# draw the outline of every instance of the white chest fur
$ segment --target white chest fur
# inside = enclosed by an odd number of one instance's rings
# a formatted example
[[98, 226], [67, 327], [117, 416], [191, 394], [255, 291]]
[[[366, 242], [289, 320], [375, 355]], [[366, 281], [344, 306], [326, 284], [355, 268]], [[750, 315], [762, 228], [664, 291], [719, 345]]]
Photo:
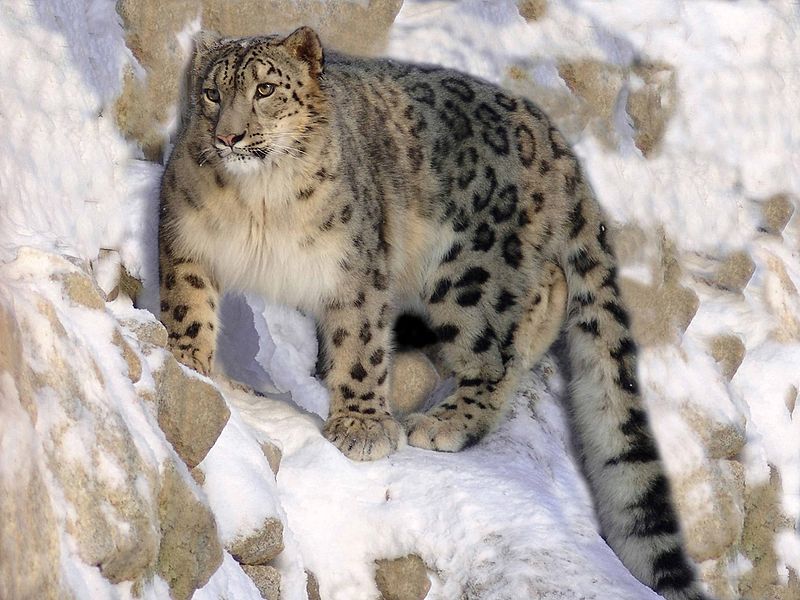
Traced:
[[304, 214], [292, 207], [292, 203], [273, 196], [265, 203], [263, 197], [246, 203], [230, 194], [214, 205], [195, 212], [187, 212], [182, 215], [180, 227], [180, 239], [186, 251], [211, 267], [213, 274], [224, 289], [256, 292], [273, 302], [289, 305], [313, 313], [318, 312], [325, 300], [331, 298], [341, 284], [342, 271], [340, 265], [348, 247], [346, 234], [339, 231], [320, 232], [318, 227]]

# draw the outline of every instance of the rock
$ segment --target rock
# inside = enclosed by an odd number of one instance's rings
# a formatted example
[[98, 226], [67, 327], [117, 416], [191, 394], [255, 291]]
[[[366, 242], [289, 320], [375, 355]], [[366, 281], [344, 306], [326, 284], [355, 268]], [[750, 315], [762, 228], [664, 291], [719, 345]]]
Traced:
[[393, 358], [390, 399], [393, 411], [396, 415], [401, 416], [420, 410], [431, 393], [439, 382], [439, 376], [433, 364], [421, 351], [397, 352]]
[[20, 335], [15, 317], [0, 303], [0, 373], [9, 379], [0, 380], [0, 441], [8, 440], [12, 431], [17, 454], [13, 461], [5, 461], [0, 473], [0, 567], [0, 598], [60, 598], [69, 596], [61, 580], [59, 565], [61, 561], [59, 528], [38, 461], [34, 427], [35, 417], [23, 406], [33, 401], [32, 392], [25, 378], [26, 366], [22, 359]]
[[[116, 327], [111, 311], [97, 310], [90, 315], [101, 326], [94, 332], [81, 331], [88, 310], [105, 307], [90, 277], [60, 258], [33, 250], [22, 261], [0, 266], [0, 406], [0, 440], [11, 440], [18, 450], [15, 462], [0, 469], [0, 598], [70, 598], [86, 596], [85, 580], [62, 576], [77, 569], [93, 569], [97, 575], [140, 596], [144, 586], [152, 585], [154, 572], [169, 584], [172, 598], [189, 598], [221, 564], [223, 554], [214, 517], [176, 455], [154, 426], [154, 404], [140, 403], [145, 396], [171, 391], [170, 386], [124, 386], [127, 377], [137, 381], [149, 366], [140, 360], [136, 342]], [[127, 369], [120, 365], [120, 373], [98, 367], [94, 353], [113, 355], [116, 351], [125, 358]], [[6, 276], [13, 282], [13, 302], [7, 301]], [[82, 342], [89, 335], [102, 335], [88, 348]], [[61, 290], [46, 281], [45, 267], [51, 280], [63, 284]], [[113, 390], [113, 399], [97, 390]], [[13, 426], [13, 437], [9, 438], [5, 428]], [[160, 470], [158, 457], [168, 457]], [[188, 387], [183, 380], [172, 385]]]
[[156, 571], [169, 585], [171, 597], [175, 600], [190, 599], [195, 590], [205, 585], [223, 561], [223, 552], [213, 515], [210, 510], [195, 494], [187, 482], [181, 477], [177, 465], [168, 462], [164, 468], [158, 499], [158, 511], [161, 535]]
[[712, 459], [735, 459], [744, 448], [746, 441], [746, 422], [743, 416], [736, 422], [722, 422], [711, 419], [708, 415], [697, 410], [691, 405], [683, 405], [680, 411], [683, 418], [697, 436], [704, 448], [708, 457]]
[[307, 589], [308, 600], [321, 600], [320, 592], [319, 588], [319, 584], [314, 574], [310, 571], [306, 569], [307, 582], [306, 591]]
[[793, 416], [797, 404], [798, 394], [798, 389], [795, 385], [791, 385], [785, 397], [785, 405], [790, 415]]
[[128, 376], [134, 384], [141, 378], [142, 370], [141, 362], [138, 356], [124, 339], [119, 330], [115, 330], [112, 337], [112, 343], [119, 348], [128, 367]]
[[91, 273], [96, 284], [103, 292], [107, 301], [112, 301], [116, 299], [119, 293], [119, 275], [121, 267], [121, 258], [118, 252], [107, 249], [100, 249], [98, 256], [91, 264]]
[[768, 292], [765, 297], [767, 307], [775, 318], [776, 326], [769, 335], [778, 342], [796, 343], [800, 340], [800, 294], [793, 282], [782, 259], [778, 256], [768, 251], [764, 251], [763, 256], [767, 269], [765, 287]]
[[643, 347], [673, 342], [678, 334], [684, 332], [699, 308], [699, 299], [695, 292], [690, 289], [674, 283], [664, 283], [648, 286], [634, 280], [620, 278], [619, 285], [626, 305], [630, 310], [634, 337], [638, 344]]
[[189, 468], [197, 466], [203, 459], [216, 441], [229, 418], [230, 411], [223, 397], [216, 388], [198, 378], [187, 375], [173, 357], [165, 353], [163, 366], [154, 373], [157, 388], [158, 402], [158, 422], [166, 437]]
[[711, 594], [716, 600], [742, 600], [739, 595], [735, 580], [732, 580], [729, 572], [730, 566], [729, 561], [726, 557], [719, 559], [713, 559], [705, 561], [697, 565], [700, 578], [708, 587]]
[[205, 474], [199, 466], [190, 469], [190, 474], [195, 482], [201, 487], [205, 482]]
[[711, 284], [721, 289], [734, 292], [742, 292], [751, 278], [755, 270], [755, 264], [749, 254], [743, 251], [738, 251], [732, 253], [726, 257], [716, 272], [712, 277]]
[[557, 66], [559, 75], [565, 82], [571, 93], [566, 99], [549, 98], [536, 92], [531, 97], [537, 98], [537, 103], [542, 99], [542, 106], [558, 124], [568, 138], [573, 140], [584, 134], [587, 129], [611, 151], [616, 151], [619, 144], [619, 137], [615, 121], [615, 106], [625, 80], [625, 72], [618, 66], [591, 59], [571, 61], [560, 61]]
[[700, 302], [696, 292], [682, 285], [683, 271], [680, 265], [675, 245], [664, 231], [645, 231], [634, 225], [626, 225], [619, 228], [612, 228], [609, 236], [623, 272], [626, 267], [649, 268], [651, 275], [649, 282], [622, 276], [618, 279], [621, 294], [630, 313], [634, 338], [639, 346], [646, 347], [675, 343], [679, 335], [685, 331], [699, 308]]
[[571, 91], [588, 104], [593, 115], [608, 118], [612, 116], [617, 97], [621, 89], [624, 76], [623, 70], [615, 65], [591, 59], [578, 60], [580, 61], [561, 62], [558, 66], [559, 74]]
[[[5, 461], [0, 469], [0, 578], [0, 598], [61, 598], [70, 596], [61, 580], [61, 551], [58, 524], [44, 479], [45, 466], [37, 460], [38, 452], [35, 425], [39, 413], [24, 354], [19, 311], [14, 307], [14, 298], [4, 296], [4, 287], [0, 285], [0, 400], [0, 443], [12, 439], [17, 453], [13, 461]], [[57, 336], [61, 332], [51, 331]]]
[[736, 461], [719, 460], [706, 463], [691, 473], [675, 475], [672, 479], [674, 496], [677, 510], [680, 515], [686, 542], [687, 552], [698, 563], [707, 560], [721, 558], [734, 543], [738, 542], [743, 530], [744, 516], [744, 467]]
[[421, 600], [425, 598], [431, 586], [425, 563], [419, 556], [411, 554], [404, 557], [391, 560], [386, 559], [376, 560], [376, 571], [375, 580], [384, 600]]
[[547, 8], [547, 0], [518, 0], [518, 10], [521, 16], [530, 22], [542, 18], [546, 12]]
[[326, 0], [242, 0], [232, 3], [222, 0], [206, 0], [200, 4], [187, 0], [177, 0], [168, 3], [144, 2], [137, 0], [119, 0], [116, 5], [126, 32], [126, 42], [134, 56], [147, 73], [147, 77], [138, 77], [131, 68], [125, 73], [122, 93], [115, 106], [116, 120], [123, 135], [140, 143], [147, 160], [160, 160], [166, 140], [164, 131], [177, 103], [188, 51], [180, 46], [178, 34], [186, 30], [191, 22], [199, 17], [203, 27], [231, 36], [277, 33], [288, 33], [300, 25], [309, 25], [316, 29], [327, 48], [358, 54], [378, 54], [384, 47], [389, 28], [402, 4], [402, 0], [383, 0], [379, 2], [330, 2]]
[[690, 403], [681, 407], [680, 411], [683, 418], [700, 440], [709, 458], [716, 459], [732, 459], [737, 457], [744, 447], [746, 440], [746, 422], [743, 416], [737, 423], [715, 421], [706, 414], [696, 409]]
[[103, 309], [105, 306], [105, 300], [102, 295], [102, 291], [98, 288], [87, 274], [83, 273], [70, 272], [62, 275], [56, 275], [53, 279], [61, 279], [68, 296], [75, 304], [80, 304], [93, 309]]
[[677, 85], [674, 67], [662, 62], [645, 62], [637, 62], [633, 67], [632, 74], [640, 85], [631, 85], [626, 107], [628, 113], [631, 117], [636, 132], [634, 142], [644, 155], [649, 157], [657, 150], [663, 137], [668, 122], [674, 112], [677, 102]]
[[132, 300], [136, 300], [143, 288], [143, 282], [130, 274], [125, 266], [121, 264], [120, 269], [118, 291], [124, 296], [126, 296]]
[[[8, 548], [7, 541], [29, 517], [34, 523], [19, 546], [32, 551], [23, 553], [27, 565], [18, 571], [26, 574], [12, 587], [22, 593], [0, 593], [0, 597], [70, 597], [70, 592], [48, 593], [59, 581], [60, 566], [77, 559], [96, 568], [110, 582], [140, 582], [152, 573], [158, 553], [158, 523], [155, 498], [150, 492], [156, 488], [157, 471], [140, 452], [126, 421], [113, 404], [94, 397], [105, 381], [93, 359], [74, 348], [79, 334], [72, 319], [58, 320], [62, 312], [98, 306], [99, 297], [88, 276], [69, 270], [56, 272], [50, 279], [63, 281], [65, 291], [70, 288], [80, 307], [64, 303], [57, 312], [51, 300], [31, 287], [18, 287], [13, 329], [8, 327], [5, 310], [0, 310], [0, 328], [3, 340], [0, 356], [0, 370], [9, 372], [15, 381], [13, 398], [33, 421], [42, 409], [50, 425], [29, 438], [32, 456], [39, 456], [39, 464], [30, 464], [30, 475], [14, 477], [26, 492], [24, 501], [31, 506], [22, 513], [15, 507], [14, 490], [2, 482], [2, 510], [13, 511], [13, 524], [0, 527], [3, 548]], [[69, 556], [59, 558], [48, 545], [59, 531], [69, 534], [73, 541]], [[69, 508], [58, 522], [53, 522], [48, 495]], [[41, 328], [30, 326], [44, 317], [51, 325], [43, 339]], [[24, 588], [37, 580], [35, 594], [29, 595]], [[47, 403], [43, 405], [38, 389], [47, 388]], [[2, 425], [9, 421], [9, 414], [2, 409]], [[25, 432], [24, 423], [16, 423], [15, 429]], [[2, 363], [13, 358], [14, 362], [8, 369]], [[2, 564], [17, 565], [16, 561], [3, 559]], [[60, 268], [58, 261], [48, 257], [54, 267]], [[138, 376], [131, 358], [132, 377]], [[44, 478], [47, 482], [46, 489], [39, 489]], [[18, 344], [24, 334], [25, 346]], [[111, 319], [104, 311], [100, 318]], [[109, 343], [107, 352], [115, 351]]]
[[251, 579], [258, 589], [263, 599], [268, 600], [280, 600], [280, 582], [281, 578], [280, 573], [276, 568], [266, 565], [241, 565], [242, 569]]
[[737, 336], [732, 334], [715, 336], [710, 341], [710, 352], [715, 361], [719, 364], [726, 379], [730, 381], [743, 361], [745, 355], [746, 349], [741, 339]]
[[107, 301], [113, 301], [121, 294], [135, 300], [142, 288], [142, 282], [130, 274], [122, 263], [121, 256], [117, 251], [108, 249], [101, 249], [97, 258], [92, 263], [92, 274], [97, 285], [103, 292]]
[[788, 194], [776, 194], [759, 203], [762, 217], [761, 229], [766, 232], [771, 234], [780, 235], [793, 215], [795, 209], [793, 201]]
[[[151, 572], [156, 559], [158, 545], [155, 500], [147, 491], [155, 485], [157, 474], [140, 453], [125, 420], [113, 405], [95, 400], [90, 391], [106, 383], [93, 358], [74, 352], [73, 341], [77, 333], [71, 320], [61, 322], [52, 302], [33, 291], [25, 293], [26, 316], [21, 316], [20, 326], [34, 346], [29, 350], [37, 353], [36, 362], [39, 366], [35, 372], [24, 366], [24, 377], [33, 389], [48, 387], [48, 410], [61, 415], [59, 424], [47, 432], [48, 440], [42, 451], [48, 469], [48, 479], [58, 491], [60, 502], [70, 505], [62, 526], [73, 539], [80, 559], [87, 564], [97, 566], [104, 577], [114, 583], [140, 580]], [[88, 275], [70, 271], [56, 273], [50, 279], [62, 281], [71, 298], [81, 306], [96, 308], [104, 306]], [[44, 346], [39, 345], [40, 333], [28, 325], [33, 311], [47, 318], [52, 327]], [[134, 378], [141, 375], [141, 365], [135, 362], [133, 350], [129, 348], [130, 374]], [[19, 364], [26, 365], [30, 359], [22, 359]], [[30, 398], [31, 407], [36, 406], [36, 400]]]
[[141, 342], [153, 345], [162, 348], [166, 348], [168, 341], [168, 334], [166, 328], [158, 321], [154, 317], [150, 320], [128, 319], [121, 320], [121, 325], [130, 332]]
[[268, 462], [273, 473], [277, 476], [282, 456], [282, 452], [280, 448], [273, 443], [268, 441], [261, 442], [261, 449]]
[[283, 549], [283, 525], [279, 519], [271, 517], [266, 519], [260, 528], [255, 532], [245, 537], [238, 538], [229, 544], [228, 551], [242, 565], [263, 565], [277, 556]]
[[783, 513], [782, 502], [783, 489], [780, 474], [774, 466], [770, 465], [770, 480], [760, 485], [748, 486], [745, 496], [745, 519], [740, 548], [742, 552], [752, 564], [752, 568], [743, 574], [739, 582], [739, 591], [742, 598], [766, 598], [764, 591], [773, 587], [777, 582], [778, 557], [776, 552], [775, 541], [776, 534], [783, 530], [792, 530], [794, 526], [793, 520]]

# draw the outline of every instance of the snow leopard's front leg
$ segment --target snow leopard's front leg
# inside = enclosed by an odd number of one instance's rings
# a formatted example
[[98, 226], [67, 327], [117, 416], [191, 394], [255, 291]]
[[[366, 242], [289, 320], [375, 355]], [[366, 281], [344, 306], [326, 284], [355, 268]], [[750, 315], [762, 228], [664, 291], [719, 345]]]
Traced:
[[211, 277], [203, 266], [195, 262], [181, 259], [172, 255], [161, 243], [159, 265], [161, 322], [167, 327], [169, 347], [176, 358], [182, 363], [205, 375], [210, 374], [215, 351], [218, 325], [217, 307], [219, 303], [219, 292]]
[[324, 427], [323, 434], [348, 457], [355, 460], [377, 460], [396, 450], [405, 440], [403, 429], [391, 414], [389, 402], [390, 342], [392, 315], [386, 285], [386, 277], [377, 267], [368, 278], [362, 279], [362, 285], [344, 286], [353, 293], [331, 303], [321, 315], [318, 328], [321, 351], [321, 371], [331, 398], [329, 417]]

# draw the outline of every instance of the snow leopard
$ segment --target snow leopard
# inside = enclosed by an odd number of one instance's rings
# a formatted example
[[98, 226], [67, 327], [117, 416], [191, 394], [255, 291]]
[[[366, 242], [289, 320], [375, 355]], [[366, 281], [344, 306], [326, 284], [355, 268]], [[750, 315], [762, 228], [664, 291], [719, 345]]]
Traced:
[[[320, 348], [320, 374], [330, 395], [330, 411], [322, 434], [352, 460], [379, 460], [405, 443], [424, 449], [454, 452], [476, 444], [500, 421], [521, 375], [531, 369], [562, 330], [570, 363], [569, 412], [604, 538], [635, 576], [670, 600], [706, 599], [686, 556], [667, 477], [650, 427], [637, 380], [637, 348], [620, 291], [607, 220], [565, 136], [531, 100], [472, 76], [443, 67], [347, 56], [325, 51], [315, 31], [305, 26], [288, 35], [225, 38], [206, 32], [199, 35], [189, 69], [188, 98], [178, 136], [162, 178], [159, 233], [161, 313], [176, 358], [205, 375], [212, 369], [222, 290], [250, 291], [302, 311], [316, 321]], [[439, 359], [454, 380], [454, 392], [427, 412], [409, 414], [401, 424], [393, 415], [388, 395], [395, 338], [393, 323], [404, 313], [418, 315], [434, 337]]]

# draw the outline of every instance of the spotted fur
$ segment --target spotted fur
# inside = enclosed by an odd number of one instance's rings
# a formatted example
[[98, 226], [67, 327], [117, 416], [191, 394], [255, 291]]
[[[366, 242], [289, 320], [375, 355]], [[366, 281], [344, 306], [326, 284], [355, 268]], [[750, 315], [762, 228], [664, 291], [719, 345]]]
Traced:
[[671, 600], [704, 598], [685, 555], [669, 489], [638, 390], [635, 345], [616, 281], [615, 261], [606, 237], [605, 218], [563, 136], [533, 103], [480, 80], [447, 69], [324, 54], [315, 33], [303, 27], [285, 39], [273, 36], [237, 39], [200, 38], [192, 67], [192, 83], [185, 121], [163, 179], [160, 226], [162, 317], [170, 332], [173, 351], [185, 363], [207, 374], [213, 357], [219, 289], [249, 290], [301, 309], [317, 320], [321, 355], [320, 367], [332, 400], [324, 435], [349, 457], [363, 460], [383, 457], [404, 442], [404, 427], [392, 417], [388, 395], [393, 345], [392, 323], [403, 310], [419, 315], [425, 326], [406, 339], [435, 341], [441, 363], [453, 373], [457, 385], [453, 394], [426, 414], [410, 414], [405, 423], [409, 444], [453, 452], [478, 442], [500, 419], [519, 376], [534, 364], [564, 326], [572, 364], [571, 405], [574, 426], [605, 537], [633, 574]]

